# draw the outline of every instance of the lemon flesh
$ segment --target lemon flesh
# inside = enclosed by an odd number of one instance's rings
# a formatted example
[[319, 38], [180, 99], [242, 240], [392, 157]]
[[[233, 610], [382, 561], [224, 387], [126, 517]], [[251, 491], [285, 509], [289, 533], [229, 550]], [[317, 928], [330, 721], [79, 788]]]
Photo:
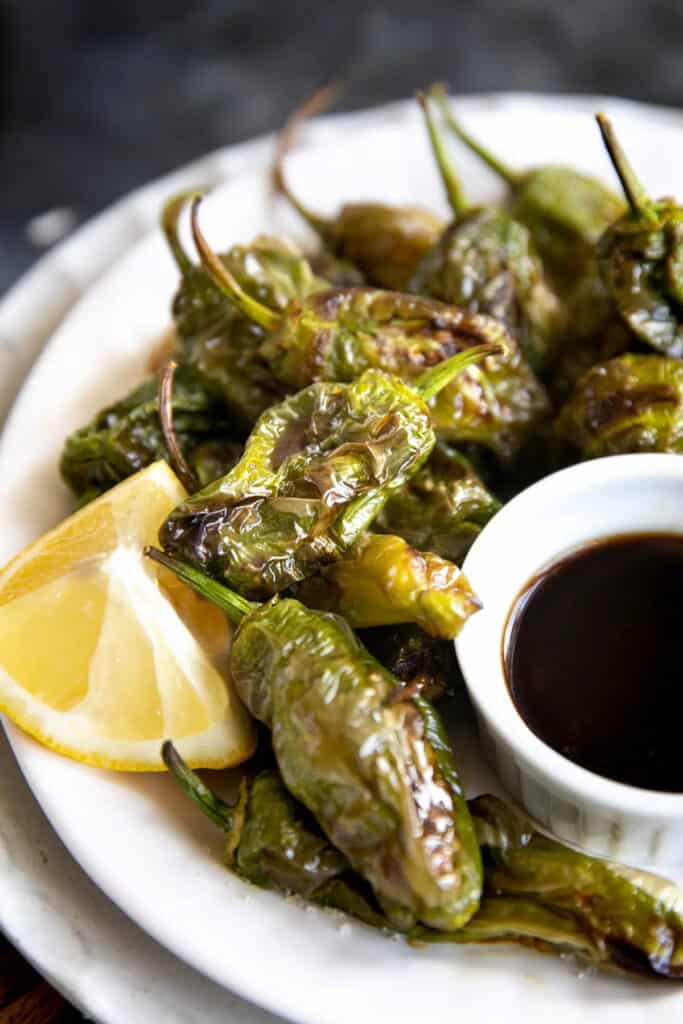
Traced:
[[256, 743], [253, 722], [234, 692], [227, 668], [231, 629], [222, 613], [143, 555], [144, 546], [156, 543], [159, 526], [187, 494], [166, 463], [158, 462], [118, 485], [29, 546], [0, 571], [0, 711], [43, 744], [70, 757], [102, 767], [131, 771], [164, 770], [159, 745], [170, 737], [192, 767], [224, 767], [242, 762], [252, 754]]

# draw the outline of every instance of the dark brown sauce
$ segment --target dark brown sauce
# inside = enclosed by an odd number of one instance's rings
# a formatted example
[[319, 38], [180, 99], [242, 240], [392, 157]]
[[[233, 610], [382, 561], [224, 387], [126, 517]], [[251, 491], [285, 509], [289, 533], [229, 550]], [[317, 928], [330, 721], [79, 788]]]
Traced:
[[530, 729], [543, 741], [570, 760], [598, 774], [631, 785], [658, 791], [683, 792], [683, 535], [641, 534], [616, 537], [580, 549], [531, 580], [516, 600], [507, 623], [503, 655], [506, 678], [515, 706]]

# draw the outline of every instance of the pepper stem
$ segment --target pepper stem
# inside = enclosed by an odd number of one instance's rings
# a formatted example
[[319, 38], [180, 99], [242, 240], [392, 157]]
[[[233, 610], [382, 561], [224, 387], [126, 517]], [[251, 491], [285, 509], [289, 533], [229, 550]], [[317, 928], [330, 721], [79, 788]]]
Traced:
[[159, 415], [164, 442], [168, 452], [171, 467], [187, 491], [191, 494], [198, 490], [199, 483], [194, 472], [186, 460], [179, 445], [173, 424], [173, 386], [177, 363], [173, 360], [169, 360], [162, 369], [159, 385]]
[[191, 209], [191, 223], [194, 241], [200, 256], [202, 264], [216, 285], [237, 308], [250, 320], [256, 323], [268, 331], [276, 330], [282, 324], [282, 317], [245, 292], [229, 270], [209, 245], [199, 225], [198, 212], [202, 196], [195, 193]]
[[496, 343], [486, 343], [467, 348], [435, 366], [421, 375], [412, 386], [426, 402], [436, 395], [467, 367], [487, 356], [498, 354], [505, 354], [505, 347]]
[[162, 745], [161, 754], [167, 768], [178, 784], [213, 822], [230, 834], [235, 827], [242, 801], [240, 798], [234, 806], [229, 804], [212, 791], [186, 763], [170, 740], [166, 740]]
[[289, 185], [284, 170], [285, 160], [292, 148], [302, 124], [307, 120], [323, 112], [330, 105], [338, 90], [337, 84], [333, 84], [316, 91], [305, 103], [291, 114], [279, 136], [273, 170], [273, 181], [276, 190], [283, 195], [315, 232], [325, 241], [330, 241], [333, 225], [331, 221], [312, 211], [294, 194]]
[[193, 262], [184, 249], [180, 241], [178, 231], [178, 221], [183, 208], [190, 199], [199, 194], [198, 189], [192, 189], [179, 192], [168, 200], [162, 208], [161, 221], [161, 226], [174, 259], [182, 275], [187, 275], [192, 268]]
[[144, 550], [145, 555], [172, 572], [200, 595], [223, 610], [228, 617], [233, 623], [237, 624], [246, 616], [261, 606], [257, 603], [249, 601], [211, 578], [194, 566], [171, 556], [151, 546], [147, 546]]
[[596, 118], [602, 139], [613, 166], [632, 211], [636, 214], [651, 219], [653, 215], [650, 200], [643, 186], [634, 171], [619, 142], [611, 122], [604, 113], [597, 113]]
[[430, 103], [431, 96], [422, 92], [417, 92], [417, 99], [422, 109], [434, 157], [438, 167], [451, 209], [456, 216], [461, 216], [466, 212], [468, 205], [462, 186], [457, 176], [453, 165], [447, 153], [444, 139], [438, 128]]
[[489, 166], [493, 172], [513, 187], [520, 183], [522, 175], [503, 162], [470, 135], [452, 113], [446, 91], [442, 85], [435, 85], [430, 89], [429, 94], [439, 105], [449, 127], [458, 138], [474, 153]]

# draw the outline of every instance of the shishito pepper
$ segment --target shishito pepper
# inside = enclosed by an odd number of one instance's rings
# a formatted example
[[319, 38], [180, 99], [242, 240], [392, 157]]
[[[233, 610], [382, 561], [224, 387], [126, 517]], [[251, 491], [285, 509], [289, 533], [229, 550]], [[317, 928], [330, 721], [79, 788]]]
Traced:
[[539, 371], [547, 365], [565, 328], [566, 313], [562, 303], [545, 276], [543, 265], [529, 230], [506, 211], [496, 206], [473, 207], [468, 203], [447, 152], [434, 110], [435, 100], [446, 101], [445, 92], [434, 86], [429, 94], [419, 94], [432, 147], [453, 214], [455, 218], [420, 264], [411, 282], [411, 291], [448, 302], [472, 312], [488, 314], [503, 322], [517, 339], [534, 370]]
[[[514, 929], [515, 913], [536, 904], [578, 930], [576, 953], [601, 966], [669, 978], [683, 979], [683, 892], [671, 882], [649, 873], [576, 852], [537, 831], [527, 816], [493, 796], [485, 796], [469, 802], [485, 861], [485, 881], [487, 893], [495, 894], [484, 901], [482, 911], [503, 899], [510, 915], [509, 926]], [[549, 917], [550, 927], [543, 938], [554, 944], [553, 928]], [[570, 933], [560, 943], [573, 948]]]
[[[172, 311], [178, 342], [178, 359], [195, 368], [207, 379], [245, 425], [250, 426], [262, 411], [279, 400], [286, 389], [274, 378], [266, 362], [260, 357], [258, 349], [265, 333], [257, 323], [244, 315], [225, 296], [202, 265], [193, 261], [183, 248], [178, 233], [178, 219], [183, 209], [198, 193], [186, 192], [173, 197], [165, 206], [162, 216], [162, 226], [181, 276], [180, 284], [173, 301]], [[244, 292], [270, 310], [285, 309], [291, 299], [304, 297], [329, 288], [328, 283], [313, 273], [309, 264], [292, 243], [278, 238], [259, 236], [248, 246], [236, 246], [217, 257], [230, 271]]]
[[432, 636], [443, 639], [454, 639], [467, 619], [482, 606], [458, 566], [432, 553], [411, 548], [401, 537], [367, 532], [341, 558], [322, 570], [322, 574], [304, 581], [297, 593], [301, 600], [311, 607], [340, 613], [355, 629], [404, 623], [415, 623]]
[[511, 459], [548, 407], [545, 391], [529, 367], [520, 348], [504, 326], [492, 317], [466, 312], [440, 302], [414, 295], [363, 288], [334, 289], [291, 302], [283, 312], [271, 311], [248, 296], [221, 260], [212, 252], [198, 224], [198, 199], [194, 204], [192, 221], [195, 241], [204, 265], [226, 297], [263, 330], [265, 336], [258, 350], [274, 375], [286, 386], [299, 389], [314, 381], [352, 381], [370, 367], [378, 367], [413, 382], [425, 369], [474, 344], [485, 342], [499, 344], [506, 357], [492, 355], [451, 382], [430, 403], [432, 421], [439, 434], [462, 442], [474, 442], [491, 448], [501, 459]]
[[683, 361], [653, 354], [628, 354], [594, 366], [579, 379], [574, 391], [562, 409], [555, 423], [556, 434], [581, 452], [584, 458], [633, 452], [683, 452]]
[[[160, 458], [169, 460], [159, 416], [158, 379], [152, 376], [122, 400], [100, 411], [90, 423], [71, 434], [66, 440], [60, 462], [60, 473], [82, 505], [124, 479]], [[174, 420], [179, 441], [187, 453], [188, 459], [203, 484], [213, 479], [212, 474], [222, 475], [238, 460], [242, 445], [240, 440], [241, 432], [224, 401], [215, 394], [204, 377], [187, 367], [178, 372], [173, 399]]]
[[231, 649], [230, 670], [238, 693], [254, 716], [271, 729], [274, 752], [286, 789], [309, 809], [327, 837], [353, 868], [370, 884], [389, 921], [404, 929], [419, 921], [437, 929], [454, 929], [465, 923], [477, 909], [481, 888], [481, 864], [478, 846], [450, 749], [436, 712], [424, 698], [401, 699], [402, 686], [364, 648], [342, 617], [310, 610], [294, 599], [277, 599], [259, 607], [250, 604], [193, 568], [156, 553], [155, 557], [238, 622]]
[[[440, 220], [426, 209], [412, 206], [397, 207], [377, 202], [361, 202], [345, 204], [336, 216], [328, 219], [309, 210], [291, 189], [284, 171], [284, 163], [302, 121], [325, 108], [329, 100], [331, 90], [322, 90], [291, 117], [282, 134], [274, 171], [275, 185], [319, 237], [328, 253], [343, 266], [348, 263], [358, 268], [370, 284], [397, 290], [405, 289], [421, 259], [438, 238], [443, 226]], [[338, 272], [333, 270], [333, 277], [338, 278]]]
[[540, 252], [546, 269], [552, 274], [555, 284], [563, 291], [573, 291], [577, 278], [592, 272], [595, 246], [605, 229], [624, 212], [623, 201], [599, 181], [572, 168], [560, 165], [545, 165], [522, 172], [510, 167], [474, 139], [456, 119], [444, 97], [443, 108], [452, 131], [508, 185], [510, 190], [506, 205], [513, 217], [528, 227]]
[[[651, 874], [580, 854], [538, 833], [526, 817], [494, 796], [482, 796], [468, 803], [484, 859], [485, 891], [478, 910], [460, 929], [440, 931], [419, 925], [407, 933], [415, 943], [480, 944], [510, 942], [549, 952], [571, 954], [598, 968], [666, 979], [683, 979], [683, 892], [671, 883]], [[344, 911], [372, 926], [382, 928], [393, 926], [349, 866], [348, 861], [308, 822], [276, 772], [264, 772], [254, 781], [245, 813], [239, 803], [235, 809], [216, 797], [167, 744], [163, 755], [176, 780], [208, 816], [227, 833], [230, 862], [239, 874], [258, 885], [301, 894], [314, 903]]]
[[610, 122], [602, 113], [597, 118], [603, 139], [628, 201], [628, 210], [606, 230], [598, 244], [598, 259], [603, 279], [621, 317], [635, 336], [666, 355], [683, 357], [683, 209], [672, 197], [654, 201], [649, 198], [625, 156]]
[[312, 385], [262, 414], [247, 442], [241, 460], [227, 475], [191, 497], [169, 516], [159, 533], [163, 549], [187, 559], [250, 596], [269, 596], [314, 573], [323, 564], [336, 560], [355, 543], [393, 491], [402, 486], [425, 460], [436, 442], [426, 401], [466, 366], [490, 352], [490, 346], [476, 346], [431, 369], [411, 387], [382, 371], [369, 370], [350, 384], [322, 383]]
[[501, 507], [501, 503], [487, 488], [468, 459], [443, 442], [437, 442], [425, 465], [401, 488], [392, 495], [380, 511], [372, 529], [402, 537], [413, 547], [432, 552], [459, 564], [483, 527]]

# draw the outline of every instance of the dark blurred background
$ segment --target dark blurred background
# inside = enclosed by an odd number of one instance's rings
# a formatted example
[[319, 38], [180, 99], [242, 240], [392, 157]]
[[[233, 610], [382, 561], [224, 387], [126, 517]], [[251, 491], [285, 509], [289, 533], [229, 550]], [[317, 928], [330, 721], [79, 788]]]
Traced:
[[683, 2], [676, 0], [461, 0], [409, 2], [402, 0], [294, 0], [266, 3], [243, 0], [0, 0], [0, 137], [2, 178], [0, 220], [0, 292], [42, 252], [28, 221], [47, 210], [67, 207], [80, 223], [128, 190], [213, 148], [279, 127], [288, 111], [322, 83], [341, 77], [348, 84], [339, 108], [352, 109], [410, 95], [416, 88], [436, 79], [448, 80], [454, 92], [505, 90], [595, 92], [683, 106]]

